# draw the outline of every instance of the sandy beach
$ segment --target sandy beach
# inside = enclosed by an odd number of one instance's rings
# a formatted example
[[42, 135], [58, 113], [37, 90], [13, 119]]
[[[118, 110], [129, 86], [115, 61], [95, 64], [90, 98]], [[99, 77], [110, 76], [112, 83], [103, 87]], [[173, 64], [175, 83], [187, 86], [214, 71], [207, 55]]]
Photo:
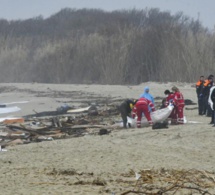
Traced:
[[[215, 172], [215, 157], [214, 153], [215, 143], [215, 127], [209, 126], [210, 117], [199, 116], [197, 109], [184, 110], [188, 123], [181, 125], [170, 125], [168, 129], [152, 130], [151, 127], [124, 129], [118, 129], [107, 135], [100, 136], [96, 135], [86, 135], [82, 137], [69, 139], [65, 139], [7, 147], [7, 152], [0, 152], [0, 172], [1, 176], [0, 181], [1, 194], [20, 194], [24, 195], [35, 194], [81, 194], [85, 195], [108, 194], [121, 194], [127, 190], [132, 189], [130, 182], [135, 181], [135, 175], [132, 177], [126, 177], [131, 171], [138, 172], [145, 169], [168, 169], [187, 170], [194, 169], [204, 171]], [[86, 100], [92, 100], [92, 104], [95, 99], [104, 98], [138, 98], [145, 86], [149, 86], [151, 94], [155, 97], [164, 97], [164, 90], [169, 89], [175, 84], [183, 94], [185, 99], [190, 99], [196, 103], [197, 101], [195, 89], [191, 83], [159, 83], [149, 82], [133, 86], [107, 85], [63, 85], [34, 83], [24, 84], [0, 84], [0, 103], [28, 101], [27, 103], [14, 104], [22, 109], [19, 112], [1, 115], [1, 117], [10, 116], [24, 116], [35, 112], [50, 111], [54, 111], [58, 107], [65, 103], [74, 106], [86, 105]], [[198, 105], [185, 106], [188, 108], [194, 108]], [[115, 120], [120, 121], [120, 114]]]

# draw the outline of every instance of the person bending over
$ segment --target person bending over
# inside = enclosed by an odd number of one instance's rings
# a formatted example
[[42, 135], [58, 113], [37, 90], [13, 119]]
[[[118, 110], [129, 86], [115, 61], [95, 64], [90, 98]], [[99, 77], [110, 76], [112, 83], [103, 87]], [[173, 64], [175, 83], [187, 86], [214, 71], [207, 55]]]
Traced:
[[127, 117], [131, 117], [131, 112], [136, 102], [136, 100], [127, 99], [121, 103], [119, 107], [119, 112], [120, 110], [121, 117], [123, 121], [123, 127], [126, 128], [127, 128]]
[[153, 113], [155, 111], [154, 104], [149, 100], [145, 98], [141, 98], [136, 102], [135, 107], [136, 107], [137, 119], [137, 128], [141, 128], [141, 123], [142, 115], [144, 114], [149, 123], [149, 125], [153, 125], [153, 123], [150, 115], [149, 106], [151, 109]]

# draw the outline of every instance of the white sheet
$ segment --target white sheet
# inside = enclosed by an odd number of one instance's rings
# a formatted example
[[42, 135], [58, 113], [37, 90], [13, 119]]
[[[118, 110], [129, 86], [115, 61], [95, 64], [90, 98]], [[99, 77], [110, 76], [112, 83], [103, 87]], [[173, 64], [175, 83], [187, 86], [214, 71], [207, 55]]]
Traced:
[[21, 109], [19, 107], [15, 106], [13, 107], [6, 107], [0, 108], [0, 114], [10, 113], [20, 111]]

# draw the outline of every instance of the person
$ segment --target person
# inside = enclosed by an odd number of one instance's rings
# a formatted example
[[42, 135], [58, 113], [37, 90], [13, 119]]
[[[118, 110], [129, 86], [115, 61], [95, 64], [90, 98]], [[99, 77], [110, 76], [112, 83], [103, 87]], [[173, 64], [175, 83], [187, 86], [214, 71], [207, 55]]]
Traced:
[[149, 88], [147, 85], [144, 89], [144, 94], [143, 92], [140, 96], [140, 98], [145, 98], [149, 100], [154, 104], [155, 102], [154, 103], [154, 98], [149, 92]]
[[165, 107], [166, 107], [171, 103], [172, 103], [174, 98], [174, 94], [171, 92], [169, 91], [171, 90], [165, 90], [164, 93], [167, 97], [166, 98]]
[[[167, 89], [167, 90], [164, 91], [164, 93], [167, 97], [165, 99], [165, 106], [166, 108], [169, 104], [173, 104], [174, 94]], [[174, 107], [171, 113], [168, 118], [171, 119], [171, 122], [174, 123], [174, 119], [176, 115], [176, 110]]]
[[215, 127], [215, 86], [214, 86], [212, 87], [211, 87], [209, 95], [209, 99], [208, 102], [210, 106], [212, 111], [211, 120], [210, 124], [213, 124], [213, 127]]
[[177, 124], [184, 124], [184, 115], [183, 111], [185, 103], [184, 102], [184, 98], [182, 94], [176, 86], [173, 86], [172, 89], [174, 96], [173, 100], [173, 104], [175, 108], [175, 113], [173, 117], [173, 119], [176, 125]]
[[202, 89], [203, 99], [204, 103], [203, 114], [205, 114], [205, 115], [210, 117], [211, 115], [211, 108], [209, 104], [208, 103], [209, 96], [210, 90], [210, 89], [213, 85], [213, 75], [209, 75], [207, 80], [204, 81], [204, 84]]
[[[143, 92], [140, 96], [140, 98], [145, 98], [149, 100], [155, 105], [154, 98], [149, 92], [149, 88], [147, 85], [144, 89], [144, 94]], [[149, 110], [151, 113], [151, 109], [149, 106]]]
[[144, 114], [149, 123], [149, 125], [153, 125], [153, 124], [150, 114], [149, 107], [149, 105], [153, 113], [155, 110], [154, 105], [151, 101], [146, 98], [142, 97], [144, 98], [139, 98], [135, 105], [137, 117], [137, 128], [141, 128], [141, 123], [142, 115]]
[[203, 113], [204, 107], [204, 103], [203, 92], [204, 80], [204, 76], [200, 76], [200, 77], [196, 84], [196, 91], [198, 102], [198, 111], [199, 115], [204, 115], [204, 111]]
[[133, 108], [134, 104], [135, 106], [136, 100], [128, 99], [125, 100], [120, 104], [119, 109], [121, 116], [121, 117], [123, 121], [123, 127], [126, 128], [127, 128], [127, 116], [129, 117], [131, 116], [131, 112]]

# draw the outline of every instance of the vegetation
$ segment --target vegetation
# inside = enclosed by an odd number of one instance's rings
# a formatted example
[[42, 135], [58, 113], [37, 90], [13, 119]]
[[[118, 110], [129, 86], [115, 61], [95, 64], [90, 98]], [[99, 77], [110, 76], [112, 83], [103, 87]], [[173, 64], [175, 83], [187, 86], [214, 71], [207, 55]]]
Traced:
[[202, 26], [200, 21], [191, 19], [182, 13], [172, 15], [168, 12], [160, 12], [159, 9], [131, 10], [124, 10], [109, 12], [96, 9], [83, 9], [79, 10], [71, 9], [64, 9], [59, 12], [46, 19], [39, 17], [26, 20], [22, 20], [8, 21], [1, 18], [0, 23], [0, 82], [32, 82], [57, 83], [76, 83], [119, 84], [136, 84], [148, 81], [174, 81], [193, 82], [201, 75], [215, 74], [215, 34]]

